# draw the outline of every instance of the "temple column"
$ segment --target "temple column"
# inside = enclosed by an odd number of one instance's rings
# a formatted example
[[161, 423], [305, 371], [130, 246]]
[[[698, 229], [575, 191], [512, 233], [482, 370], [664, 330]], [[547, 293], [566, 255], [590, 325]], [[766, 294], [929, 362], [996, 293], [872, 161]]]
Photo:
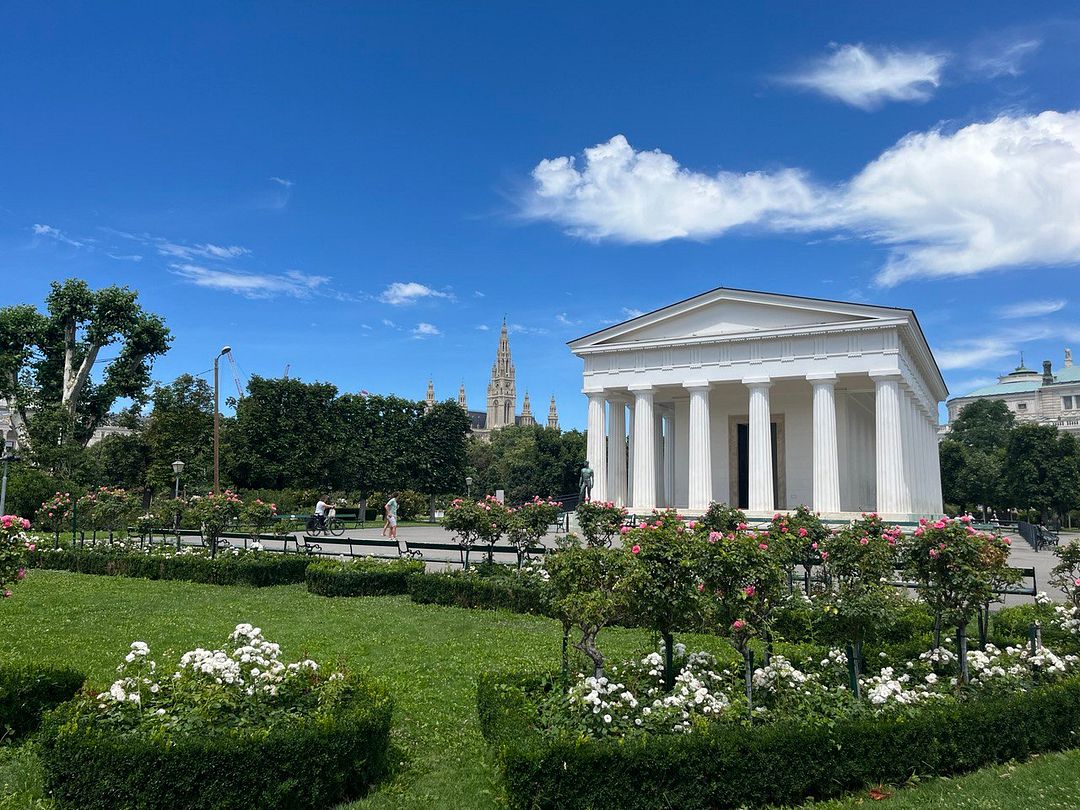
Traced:
[[587, 431], [587, 459], [594, 474], [593, 478], [592, 501], [606, 501], [606, 466], [606, 422], [605, 395], [602, 391], [587, 391], [588, 402]]
[[675, 508], [674, 479], [675, 446], [674, 415], [671, 411], [664, 416], [663, 435], [663, 453], [664, 459], [663, 476], [665, 499], [665, 506]]
[[840, 511], [840, 486], [835, 392], [836, 374], [807, 374], [807, 379], [811, 382], [813, 393], [812, 405], [813, 411], [812, 455], [813, 471], [813, 506], [816, 512], [835, 513]]
[[635, 397], [634, 418], [633, 508], [636, 514], [650, 514], [656, 505], [656, 449], [654, 417], [654, 391], [651, 385], [629, 386]]
[[748, 461], [749, 479], [748, 508], [754, 512], [767, 512], [775, 509], [775, 498], [773, 478], [770, 399], [771, 380], [767, 377], [743, 378], [749, 390], [749, 457]]
[[627, 462], [626, 417], [625, 400], [617, 397], [608, 399], [609, 412], [608, 419], [608, 477], [607, 498], [621, 507], [627, 503]]
[[626, 506], [629, 507], [634, 503], [633, 486], [633, 480], [635, 465], [635, 404], [633, 398], [629, 401], [628, 410], [627, 424], [628, 446], [628, 466]]
[[663, 437], [663, 422], [662, 407], [654, 404], [654, 431], [656, 498], [656, 507], [663, 507], [667, 505], [667, 494], [664, 488], [664, 455], [665, 447]]
[[712, 498], [711, 440], [709, 397], [709, 382], [684, 382], [684, 386], [690, 393], [689, 411], [688, 476], [688, 509], [693, 512], [703, 512], [708, 509]]
[[900, 372], [888, 370], [870, 373], [875, 385], [875, 428], [877, 511], [883, 515], [910, 515], [910, 501], [904, 474], [903, 439], [901, 433], [901, 405]]

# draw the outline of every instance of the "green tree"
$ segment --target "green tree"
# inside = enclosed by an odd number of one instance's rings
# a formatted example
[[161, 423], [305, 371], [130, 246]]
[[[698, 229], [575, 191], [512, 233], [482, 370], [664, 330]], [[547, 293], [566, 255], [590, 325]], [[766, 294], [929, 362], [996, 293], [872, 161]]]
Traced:
[[423, 411], [423, 403], [392, 396], [370, 396], [345, 394], [335, 404], [335, 432], [333, 455], [334, 481], [344, 488], [360, 490], [362, 500], [376, 491], [387, 492], [409, 488], [413, 479], [413, 472], [421, 446], [419, 426]]
[[[124, 287], [112, 286], [94, 291], [81, 279], [52, 283], [44, 314], [27, 305], [0, 308], [0, 394], [8, 400], [24, 446], [40, 447], [38, 460], [54, 468], [67, 460], [51, 450], [55, 447], [85, 446], [100, 422], [120, 399], [130, 399], [136, 408], [146, 403], [153, 361], [167, 350], [172, 338], [161, 317], [142, 310], [136, 292]], [[106, 348], [113, 356], [102, 361], [99, 354]], [[34, 413], [33, 425], [26, 417], [31, 408]]]
[[87, 486], [94, 488], [101, 486], [117, 487], [141, 493], [147, 488], [147, 474], [150, 464], [150, 447], [141, 431], [128, 434], [115, 434], [107, 436], [99, 442], [86, 448], [80, 467], [76, 472], [76, 477]]
[[469, 430], [469, 416], [456, 402], [448, 401], [437, 403], [431, 410], [420, 414], [416, 432], [418, 446], [411, 459], [412, 488], [430, 495], [430, 517], [434, 519], [435, 496], [460, 492], [464, 483], [467, 460], [465, 441]]
[[950, 426], [950, 437], [966, 447], [988, 453], [1001, 450], [1007, 445], [1011, 432], [1015, 426], [1015, 416], [1003, 400], [979, 399], [965, 405]]
[[237, 401], [234, 418], [229, 421], [227, 432], [227, 471], [235, 485], [244, 489], [302, 487], [327, 487], [333, 485], [335, 442], [340, 440], [338, 413], [335, 403], [337, 389], [330, 383], [307, 383], [295, 378], [273, 379], [253, 375], [248, 382], [247, 393]]
[[492, 433], [489, 443], [473, 437], [468, 444], [468, 474], [474, 478], [474, 491], [490, 493], [503, 488], [510, 502], [517, 503], [530, 499], [534, 496], [553, 497], [577, 492], [577, 477], [586, 452], [584, 434], [579, 431], [561, 431], [538, 426], [508, 426]]
[[1012, 431], [1004, 456], [1003, 483], [1012, 505], [1019, 509], [1036, 509], [1045, 519], [1053, 510], [1062, 515], [1080, 505], [1080, 449], [1075, 438], [1069, 434], [1061, 433], [1052, 425], [1023, 424]]
[[145, 426], [145, 437], [150, 456], [147, 478], [149, 486], [156, 492], [173, 492], [175, 479], [171, 464], [178, 460], [184, 463], [183, 480], [195, 492], [203, 493], [209, 490], [212, 480], [213, 395], [210, 385], [204, 380], [184, 373], [168, 385], [157, 385], [153, 391], [151, 412]]

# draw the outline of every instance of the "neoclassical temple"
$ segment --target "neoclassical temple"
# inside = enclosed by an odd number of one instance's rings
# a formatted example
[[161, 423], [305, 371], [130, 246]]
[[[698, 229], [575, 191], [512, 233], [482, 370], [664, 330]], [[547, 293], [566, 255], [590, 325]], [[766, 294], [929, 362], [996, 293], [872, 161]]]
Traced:
[[938, 406], [949, 392], [912, 310], [725, 288], [719, 288], [570, 341], [569, 347], [584, 363], [584, 391], [588, 399], [588, 459], [595, 473], [594, 499], [612, 500], [640, 514], [671, 505], [691, 514], [705, 510], [711, 501], [735, 504], [755, 517], [805, 504], [831, 517], [874, 510], [897, 521], [941, 513], [942, 503], [937, 442]]

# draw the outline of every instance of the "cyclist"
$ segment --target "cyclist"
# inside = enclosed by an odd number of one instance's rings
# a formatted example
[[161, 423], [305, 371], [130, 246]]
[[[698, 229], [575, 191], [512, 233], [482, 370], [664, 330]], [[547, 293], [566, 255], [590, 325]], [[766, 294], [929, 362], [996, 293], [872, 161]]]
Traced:
[[330, 496], [328, 493], [324, 498], [320, 498], [315, 507], [315, 525], [318, 530], [326, 530], [326, 519], [331, 507], [330, 502]]

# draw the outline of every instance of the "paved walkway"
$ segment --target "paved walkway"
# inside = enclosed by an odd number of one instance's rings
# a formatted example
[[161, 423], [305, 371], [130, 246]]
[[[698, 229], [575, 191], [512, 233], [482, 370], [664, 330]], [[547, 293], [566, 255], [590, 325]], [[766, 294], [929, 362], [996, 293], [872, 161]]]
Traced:
[[[451, 547], [452, 534], [438, 525], [399, 526], [399, 539], [405, 541], [447, 544], [447, 551], [423, 550], [429, 571], [461, 569], [460, 555], [456, 547]], [[1055, 600], [1063, 599], [1063, 593], [1049, 584], [1050, 571], [1057, 561], [1051, 549], [1035, 552], [1020, 535], [1009, 534], [1012, 550], [1010, 560], [1014, 567], [1036, 569], [1037, 590], [1045, 591]], [[329, 538], [333, 540], [353, 540], [353, 552], [358, 555], [370, 554], [391, 555], [392, 549], [365, 546], [364, 540], [384, 540], [379, 524], [363, 529], [348, 529], [341, 538]], [[348, 551], [343, 547], [333, 547], [328, 544], [321, 554], [328, 557], [337, 557]], [[1064, 531], [1060, 533], [1061, 543], [1080, 538], [1080, 531]], [[1023, 604], [1032, 602], [1030, 597], [1009, 596], [1005, 604]], [[510, 564], [516, 560], [513, 554], [500, 553], [495, 555], [495, 561]], [[558, 535], [552, 532], [541, 540], [546, 547], [555, 547]], [[477, 547], [470, 556], [470, 562], [480, 561], [486, 556], [482, 547]], [[269, 550], [281, 550], [282, 544], [269, 544]]]

